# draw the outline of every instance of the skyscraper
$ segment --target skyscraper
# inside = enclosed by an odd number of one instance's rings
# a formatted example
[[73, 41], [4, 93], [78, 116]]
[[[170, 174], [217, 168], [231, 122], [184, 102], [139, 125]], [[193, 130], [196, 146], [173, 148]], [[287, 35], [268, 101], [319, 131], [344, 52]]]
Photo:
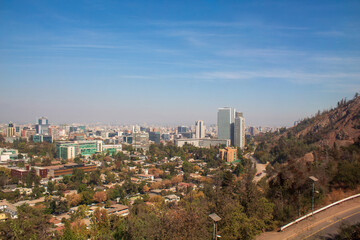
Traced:
[[43, 134], [48, 135], [49, 133], [49, 126], [48, 119], [46, 117], [42, 117], [38, 119], [38, 124], [36, 126], [36, 132], [39, 134]]
[[237, 111], [235, 115], [234, 132], [234, 146], [239, 147], [242, 149], [245, 147], [245, 120], [242, 113], [238, 112]]
[[205, 128], [204, 121], [200, 120], [199, 120], [195, 122], [195, 137], [196, 139], [200, 139], [205, 137]]
[[218, 111], [217, 121], [218, 133], [218, 139], [232, 139], [233, 132], [232, 130], [235, 117], [235, 109], [227, 107], [223, 107], [225, 108], [219, 108]]
[[11, 121], [8, 125], [7, 129], [6, 130], [6, 137], [13, 137], [15, 134], [15, 128], [13, 123]]
[[231, 141], [231, 145], [243, 148], [245, 145], [245, 121], [242, 113], [238, 112], [236, 112], [234, 108], [225, 107], [223, 108], [219, 108], [218, 111], [218, 139], [230, 139]]

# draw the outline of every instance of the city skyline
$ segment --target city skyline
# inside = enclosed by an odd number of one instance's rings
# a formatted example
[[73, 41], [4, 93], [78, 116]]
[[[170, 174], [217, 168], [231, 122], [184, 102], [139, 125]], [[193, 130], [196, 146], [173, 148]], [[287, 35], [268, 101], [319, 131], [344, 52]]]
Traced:
[[292, 2], [288, 1], [236, 2], [183, 1], [178, 3], [157, 3], [141, 1], [121, 2], [104, 1], [98, 2], [79, 1], [73, 2], [24, 1], [20, 2], [6, 1], [0, 6], [0, 34], [5, 37], [0, 39], [0, 82], [3, 90], [0, 96], [0, 122], [31, 123], [42, 116], [47, 116], [54, 123], [67, 123], [142, 124], [193, 124], [195, 120], [202, 119], [206, 125], [216, 124], [216, 112], [219, 107], [231, 106], [246, 114], [246, 123], [250, 126], [292, 126], [295, 121], [314, 115], [318, 111], [335, 107], [338, 100], [344, 98], [351, 99], [359, 91], [360, 35], [358, 30], [360, 25], [360, 3], [356, 1], [342, 1]]

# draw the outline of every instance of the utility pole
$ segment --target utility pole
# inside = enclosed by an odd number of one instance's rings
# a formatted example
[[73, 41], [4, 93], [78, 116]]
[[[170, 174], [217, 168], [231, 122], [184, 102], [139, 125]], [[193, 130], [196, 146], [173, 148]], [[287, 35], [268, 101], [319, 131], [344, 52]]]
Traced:
[[213, 221], [213, 235], [212, 239], [215, 240], [217, 240], [218, 235], [217, 234], [217, 222], [221, 220], [221, 218], [215, 213], [210, 214], [209, 216]]
[[315, 182], [319, 181], [318, 180], [316, 177], [312, 176], [308, 177], [312, 180], [312, 217], [313, 219], [314, 211], [314, 198], [315, 186]]

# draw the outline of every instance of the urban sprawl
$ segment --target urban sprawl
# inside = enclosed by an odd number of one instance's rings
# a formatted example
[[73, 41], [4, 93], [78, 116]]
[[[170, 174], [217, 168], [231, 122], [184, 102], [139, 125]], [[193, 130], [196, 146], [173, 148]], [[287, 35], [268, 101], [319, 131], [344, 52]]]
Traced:
[[[175, 204], [191, 189], [200, 189], [205, 182], [210, 182], [219, 166], [213, 162], [219, 159], [232, 170], [252, 153], [250, 137], [262, 132], [274, 132], [280, 129], [267, 127], [245, 127], [244, 113], [236, 112], [234, 108], [218, 108], [217, 125], [206, 126], [203, 120], [196, 121], [194, 126], [158, 127], [133, 125], [125, 126], [111, 126], [72, 124], [53, 125], [46, 117], [39, 118], [36, 124], [22, 124], [10, 123], [2, 126], [0, 134], [2, 145], [0, 149], [0, 167], [3, 174], [0, 178], [2, 197], [0, 201], [0, 220], [4, 221], [13, 218], [17, 218], [17, 207], [26, 204], [33, 206], [44, 205], [52, 216], [50, 232], [60, 232], [65, 228], [64, 219], [70, 219], [81, 214], [80, 220], [88, 227], [91, 223], [91, 216], [97, 211], [105, 211], [110, 215], [125, 217], [129, 214], [129, 208], [138, 201], [144, 201], [150, 205], [160, 201]], [[208, 152], [196, 153], [200, 148]]]

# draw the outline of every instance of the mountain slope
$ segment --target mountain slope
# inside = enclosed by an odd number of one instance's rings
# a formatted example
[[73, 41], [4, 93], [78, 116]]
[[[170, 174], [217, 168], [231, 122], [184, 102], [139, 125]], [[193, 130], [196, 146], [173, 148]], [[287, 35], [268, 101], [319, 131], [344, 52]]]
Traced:
[[333, 148], [346, 147], [351, 145], [358, 141], [360, 134], [360, 97], [356, 95], [351, 101], [341, 100], [336, 108], [317, 113], [314, 117], [307, 118], [301, 121], [298, 125], [288, 129], [283, 129], [278, 133], [261, 135], [256, 139], [258, 144], [254, 156], [263, 162], [267, 161], [280, 163], [305, 157], [304, 159], [313, 160], [313, 155], [310, 153], [317, 149], [326, 146]]
[[310, 143], [319, 143], [331, 146], [333, 146], [335, 142], [337, 146], [347, 146], [353, 144], [357, 140], [360, 135], [360, 97], [356, 96], [351, 101], [342, 100], [339, 102], [337, 107], [328, 111], [324, 111], [322, 114], [318, 114], [314, 117], [304, 120], [294, 127], [287, 130], [284, 134], [292, 133], [297, 137], [303, 137]]

